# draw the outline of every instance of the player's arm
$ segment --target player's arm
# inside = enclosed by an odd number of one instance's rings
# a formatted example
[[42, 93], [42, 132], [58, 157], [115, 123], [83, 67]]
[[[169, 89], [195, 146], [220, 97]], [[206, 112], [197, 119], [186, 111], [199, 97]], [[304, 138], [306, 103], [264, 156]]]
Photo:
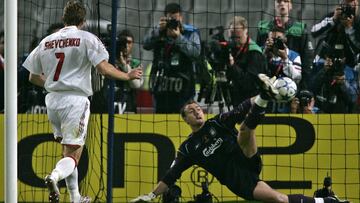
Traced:
[[45, 81], [46, 80], [44, 76], [45, 75], [39, 75], [31, 73], [29, 75], [29, 80], [32, 84], [42, 87], [44, 87]]
[[[116, 66], [116, 68], [126, 73], [133, 69], [138, 68], [143, 68], [143, 66], [140, 61], [136, 59], [132, 59], [130, 63], [125, 62], [127, 61], [123, 56], [121, 52], [120, 57], [120, 66]], [[132, 88], [136, 89], [140, 88], [143, 83], [143, 78], [139, 79], [136, 79], [128, 81], [129, 86]]]
[[[143, 78], [139, 78], [141, 79], [135, 79], [128, 81], [130, 87], [136, 89], [140, 88], [143, 83]], [[138, 67], [136, 68], [140, 68], [142, 71], [142, 65]]]
[[117, 69], [111, 64], [109, 63], [105, 60], [101, 61], [96, 67], [100, 74], [101, 74], [107, 77], [119, 80], [127, 80], [140, 79], [142, 75], [142, 70], [141, 68], [137, 68], [133, 69], [126, 73], [121, 71]]
[[[152, 193], [154, 197], [155, 199], [155, 197], [160, 195], [166, 192], [168, 189], [169, 188], [167, 184], [162, 181], [159, 181], [157, 185], [154, 189]], [[150, 194], [151, 196], [151, 193]]]

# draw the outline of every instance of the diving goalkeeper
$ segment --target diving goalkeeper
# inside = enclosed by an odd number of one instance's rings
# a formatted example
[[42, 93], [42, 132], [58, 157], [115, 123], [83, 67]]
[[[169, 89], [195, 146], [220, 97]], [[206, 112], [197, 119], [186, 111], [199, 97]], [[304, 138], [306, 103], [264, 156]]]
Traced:
[[[274, 80], [269, 78], [265, 75], [259, 74], [259, 80], [264, 90], [261, 94], [253, 98], [246, 100], [231, 111], [220, 114], [206, 121], [204, 119], [204, 114], [202, 109], [196, 102], [192, 101], [185, 104], [181, 111], [182, 119], [191, 127], [192, 132], [187, 139], [180, 146], [176, 157], [170, 168], [165, 175], [151, 193], [134, 198], [131, 202], [148, 202], [160, 195], [168, 190], [168, 186], [173, 185], [185, 170], [195, 164], [205, 169], [217, 178], [221, 184], [226, 185], [232, 192], [238, 196], [248, 200], [259, 200], [264, 202], [295, 203], [330, 203], [339, 201], [333, 198], [318, 198], [308, 197], [298, 194], [285, 195], [273, 189], [266, 183], [258, 178], [262, 168], [261, 158], [256, 144], [255, 129], [265, 116], [265, 109], [269, 99], [273, 98], [278, 92], [273, 85]], [[239, 133], [235, 127], [236, 123], [241, 123]]]

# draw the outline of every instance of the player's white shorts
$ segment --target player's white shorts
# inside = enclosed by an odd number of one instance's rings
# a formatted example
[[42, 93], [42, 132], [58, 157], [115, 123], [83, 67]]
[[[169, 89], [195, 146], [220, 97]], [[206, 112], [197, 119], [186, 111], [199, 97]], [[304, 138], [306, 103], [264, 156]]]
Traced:
[[71, 94], [71, 95], [63, 93], [49, 93], [46, 97], [45, 102], [46, 102], [48, 118], [52, 125], [53, 130], [55, 139], [62, 138], [61, 144], [76, 145], [84, 146], [86, 137], [90, 113], [90, 102], [86, 96], [77, 95]]

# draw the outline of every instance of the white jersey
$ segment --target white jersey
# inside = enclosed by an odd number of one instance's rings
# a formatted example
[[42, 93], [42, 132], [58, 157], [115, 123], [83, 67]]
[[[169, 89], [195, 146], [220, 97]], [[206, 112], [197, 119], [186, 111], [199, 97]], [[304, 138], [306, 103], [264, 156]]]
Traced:
[[96, 36], [89, 32], [80, 30], [75, 26], [67, 26], [43, 39], [40, 43], [30, 54], [24, 62], [23, 66], [32, 73], [39, 75], [43, 74], [46, 77], [45, 88], [48, 92], [59, 92], [89, 96], [93, 94], [91, 82], [91, 68], [97, 65], [104, 60], [108, 61], [109, 54], [101, 41]]

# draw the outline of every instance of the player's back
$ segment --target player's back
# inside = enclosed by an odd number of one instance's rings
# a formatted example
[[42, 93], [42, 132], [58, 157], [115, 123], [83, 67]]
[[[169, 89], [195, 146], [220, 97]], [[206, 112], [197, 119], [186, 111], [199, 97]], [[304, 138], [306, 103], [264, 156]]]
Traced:
[[66, 91], [88, 96], [92, 95], [91, 78], [91, 68], [97, 65], [104, 60], [108, 60], [108, 53], [99, 39], [94, 35], [88, 32], [80, 30], [74, 26], [68, 26], [51, 35], [50, 35], [43, 39], [38, 48], [39, 61], [40, 61], [43, 73], [46, 77], [45, 88], [50, 92], [64, 92]]

